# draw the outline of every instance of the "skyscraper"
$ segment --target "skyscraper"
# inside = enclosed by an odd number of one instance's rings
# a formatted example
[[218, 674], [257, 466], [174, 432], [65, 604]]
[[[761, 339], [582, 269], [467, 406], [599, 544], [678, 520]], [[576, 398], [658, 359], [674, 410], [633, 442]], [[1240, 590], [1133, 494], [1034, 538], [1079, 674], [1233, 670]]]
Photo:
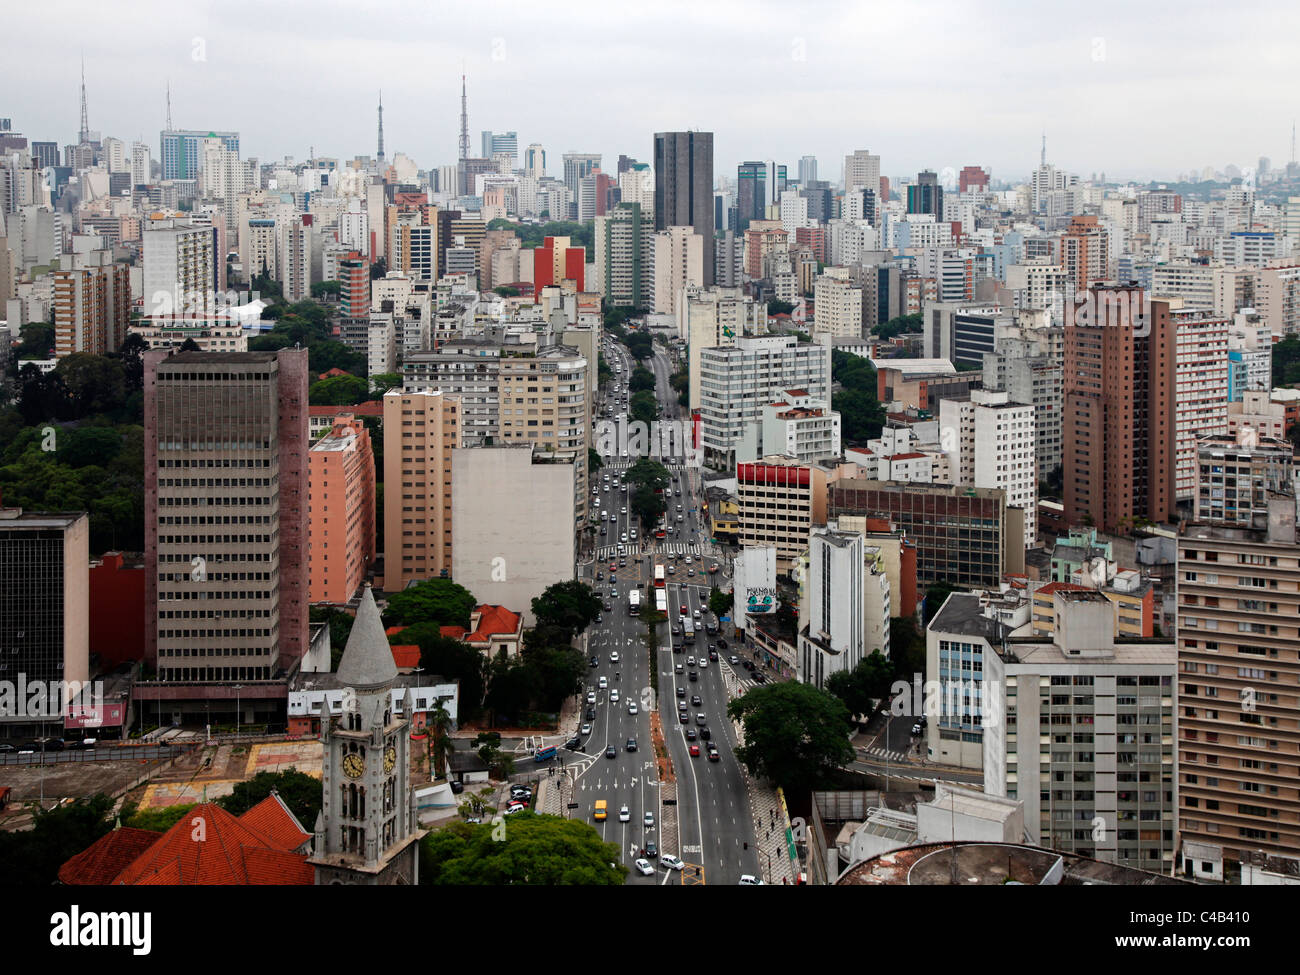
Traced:
[[162, 180], [196, 179], [202, 167], [203, 142], [209, 138], [221, 139], [226, 148], [238, 155], [239, 151], [239, 134], [235, 132], [184, 130], [165, 130], [160, 133], [161, 151]]
[[272, 681], [308, 650], [308, 466], [307, 349], [285, 349], [274, 352], [223, 353], [147, 351], [144, 358], [146, 620], [146, 660], [156, 667], [160, 681]]
[[712, 285], [714, 280], [713, 132], [657, 132], [654, 137], [655, 209], [655, 230], [664, 230], [673, 226], [690, 226], [703, 238], [704, 250], [703, 254], [705, 285]]
[[943, 191], [934, 172], [927, 170], [918, 174], [917, 183], [907, 186], [907, 213], [926, 214], [933, 214], [938, 222], [943, 217]]
[[[570, 195], [570, 219], [576, 219], [581, 180], [600, 167], [602, 154], [588, 154], [571, 152], [563, 154], [563, 178]], [[561, 215], [552, 213], [552, 219], [561, 219]]]
[[810, 183], [817, 180], [817, 160], [815, 156], [807, 155], [800, 158], [798, 166], [798, 176], [800, 187], [805, 188]]

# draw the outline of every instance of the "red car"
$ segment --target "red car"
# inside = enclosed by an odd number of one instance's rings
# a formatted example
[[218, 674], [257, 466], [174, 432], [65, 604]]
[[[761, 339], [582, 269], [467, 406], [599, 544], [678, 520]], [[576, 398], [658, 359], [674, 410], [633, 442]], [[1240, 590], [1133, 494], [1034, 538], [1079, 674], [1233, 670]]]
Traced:
[[689, 748], [690, 757], [694, 758], [699, 757], [700, 753], [700, 747], [696, 744], [691, 744]]
[[618, 567], [617, 562], [611, 562], [609, 568], [609, 572], [616, 572]]
[[688, 614], [688, 609], [686, 605], [681, 605], [680, 609], [680, 613], [683, 617]]

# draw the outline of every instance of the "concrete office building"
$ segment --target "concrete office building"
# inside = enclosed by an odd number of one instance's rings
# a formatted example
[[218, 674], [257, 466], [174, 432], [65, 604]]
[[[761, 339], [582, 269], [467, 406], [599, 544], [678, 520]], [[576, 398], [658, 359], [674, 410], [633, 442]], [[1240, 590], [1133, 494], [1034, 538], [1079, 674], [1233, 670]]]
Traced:
[[329, 432], [313, 443], [309, 455], [309, 504], [310, 602], [345, 605], [358, 593], [376, 556], [376, 473], [369, 432], [363, 422], [342, 407]]
[[[85, 512], [55, 513], [0, 507], [0, 645], [6, 649], [0, 662], [0, 679], [14, 686], [25, 682], [89, 681], [89, 609], [89, 519]], [[62, 737], [64, 724], [62, 709], [48, 718], [28, 712], [29, 701], [16, 699], [11, 690], [6, 707], [0, 707], [0, 737], [46, 734]]]
[[593, 288], [601, 294], [607, 307], [616, 307], [649, 309], [654, 305], [655, 259], [654, 227], [637, 203], [620, 203], [607, 215], [595, 218], [593, 244], [594, 272]]
[[303, 657], [308, 648], [308, 358], [306, 349], [283, 349], [277, 352], [222, 353], [147, 351], [144, 358], [146, 629], [145, 657], [164, 682], [271, 681]]
[[411, 582], [444, 576], [451, 571], [452, 548], [451, 501], [452, 496], [451, 451], [460, 446], [462, 417], [460, 397], [436, 389], [410, 388], [390, 390], [384, 397], [384, 590], [399, 591]]
[[701, 349], [698, 377], [702, 393], [699, 406], [701, 424], [700, 439], [706, 465], [721, 470], [729, 470], [735, 462], [735, 451], [742, 445], [746, 424], [761, 420], [763, 408], [784, 390], [797, 391], [794, 395], [825, 403], [830, 401], [830, 350], [824, 346], [799, 342], [795, 336], [764, 336], [736, 339], [734, 347], [720, 346]]
[[203, 149], [208, 139], [219, 139], [224, 147], [238, 156], [239, 152], [239, 136], [238, 132], [195, 130], [163, 130], [160, 135], [161, 162], [162, 168], [161, 177], [164, 181], [196, 179], [202, 171]]
[[579, 452], [585, 461], [585, 449], [550, 451], [524, 442], [451, 451], [452, 577], [486, 603], [510, 607], [523, 616], [527, 627], [535, 623], [531, 603], [549, 585], [574, 578], [577, 515], [573, 501], [579, 493], [576, 462]]
[[842, 267], [829, 267], [816, 280], [814, 288], [814, 317], [813, 336], [828, 336], [833, 339], [862, 337], [863, 333], [863, 289], [854, 284], [850, 270]]
[[773, 546], [776, 550], [777, 572], [788, 573], [807, 546], [812, 527], [826, 524], [826, 471], [815, 465], [802, 464], [787, 457], [769, 457], [758, 463], [736, 465], [739, 540], [743, 548]]
[[856, 531], [841, 531], [836, 528], [813, 526], [808, 538], [807, 574], [800, 605], [807, 608], [808, 621], [798, 634], [798, 680], [822, 689], [831, 674], [851, 671], [865, 658], [863, 609], [864, 535]]
[[801, 389], [779, 390], [772, 402], [762, 404], [759, 419], [743, 423], [742, 442], [735, 447], [736, 462], [753, 462], [764, 456], [780, 454], [805, 462], [839, 457], [841, 453], [841, 419], [839, 413], [830, 409], [828, 400], [814, 398]]
[[655, 230], [664, 231], [671, 227], [690, 227], [701, 237], [703, 270], [702, 284], [707, 287], [714, 283], [713, 132], [657, 132], [654, 137], [654, 154], [655, 194], [654, 198]]
[[1267, 523], [1270, 498], [1277, 495], [1294, 493], [1293, 468], [1293, 447], [1289, 441], [1259, 435], [1253, 432], [1247, 436], [1217, 435], [1199, 438], [1197, 445], [1197, 485], [1195, 495], [1194, 521], [1199, 524], [1210, 523], [1248, 528]]
[[996, 587], [1004, 574], [1024, 572], [1024, 548], [1007, 540], [1024, 538], [1024, 512], [1007, 506], [1002, 490], [917, 483], [900, 483], [842, 476], [829, 483], [828, 516], [835, 518], [845, 515], [887, 518], [917, 544], [917, 582], [923, 585], [941, 581], [965, 587]]

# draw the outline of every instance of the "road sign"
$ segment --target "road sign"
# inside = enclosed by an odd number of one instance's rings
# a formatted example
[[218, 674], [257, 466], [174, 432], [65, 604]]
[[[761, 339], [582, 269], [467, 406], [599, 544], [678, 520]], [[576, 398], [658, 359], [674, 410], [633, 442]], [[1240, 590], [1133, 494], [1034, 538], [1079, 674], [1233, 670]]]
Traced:
[[579, 803], [573, 802], [567, 804], [567, 809], [574, 809], [579, 808]]

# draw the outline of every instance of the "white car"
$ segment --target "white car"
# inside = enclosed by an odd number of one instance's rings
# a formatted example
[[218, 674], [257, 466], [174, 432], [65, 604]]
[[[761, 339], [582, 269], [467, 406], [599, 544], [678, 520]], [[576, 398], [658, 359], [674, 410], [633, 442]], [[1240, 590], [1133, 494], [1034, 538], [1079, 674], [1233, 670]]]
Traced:
[[635, 862], [635, 866], [639, 873], [644, 876], [654, 876], [655, 870], [645, 858], [638, 858]]
[[624, 504], [621, 508], [620, 514], [626, 514], [627, 512], [627, 508]]
[[753, 875], [745, 874], [740, 877], [738, 884], [740, 885], [765, 885], [763, 880]]
[[618, 663], [620, 658], [617, 650], [611, 652], [609, 658], [611, 663]]
[[589, 691], [587, 697], [587, 704], [596, 704], [596, 691]]
[[611, 689], [609, 696], [611, 702], [617, 702], [620, 698], [618, 689]]
[[707, 668], [708, 662], [707, 658], [703, 656], [699, 658], [698, 665], [701, 670]]
[[588, 723], [583, 723], [580, 728], [579, 733], [585, 736], [590, 735], [592, 730], [592, 726]]
[[684, 868], [684, 863], [674, 855], [665, 853], [660, 856], [659, 861], [661, 865], [667, 868], [680, 871]]
[[608, 686], [608, 678], [602, 675], [599, 679], [598, 685], [599, 689], [606, 689]]
[[692, 565], [692, 556], [687, 555], [684, 560], [686, 565]]
[[634, 702], [630, 702], [628, 706], [628, 715], [635, 715], [639, 713], [637, 704]]
[[625, 805], [621, 807], [619, 814], [619, 822], [630, 822], [630, 811], [628, 806]]
[[653, 828], [655, 825], [655, 818], [653, 812], [648, 811], [644, 813], [643, 822], [645, 828]]

